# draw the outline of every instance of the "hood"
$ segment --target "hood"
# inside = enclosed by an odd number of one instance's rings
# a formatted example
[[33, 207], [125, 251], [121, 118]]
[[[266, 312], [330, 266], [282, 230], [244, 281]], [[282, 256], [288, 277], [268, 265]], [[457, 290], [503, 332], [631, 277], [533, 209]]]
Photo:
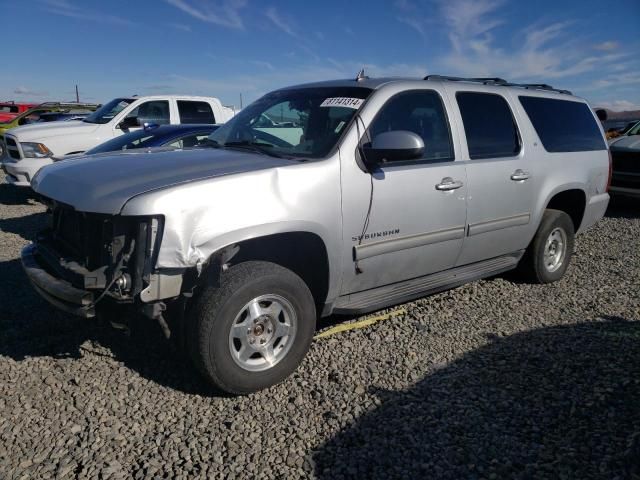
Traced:
[[40, 141], [50, 137], [65, 135], [72, 135], [84, 133], [90, 133], [100, 126], [99, 125], [85, 122], [65, 122], [53, 121], [55, 122], [38, 123], [22, 126], [12, 129], [11, 134], [16, 136], [20, 142], [36, 141]]
[[627, 136], [623, 136], [616, 139], [610, 145], [611, 150], [614, 151], [618, 150], [625, 151], [640, 151], [640, 135], [631, 135]]
[[275, 158], [256, 153], [208, 148], [171, 151], [139, 151], [91, 156], [57, 162], [41, 169], [32, 180], [32, 187], [37, 193], [69, 205], [80, 211], [111, 214], [117, 214], [130, 198], [151, 191], [178, 184], [196, 181], [219, 176], [272, 168], [292, 164], [291, 160]]

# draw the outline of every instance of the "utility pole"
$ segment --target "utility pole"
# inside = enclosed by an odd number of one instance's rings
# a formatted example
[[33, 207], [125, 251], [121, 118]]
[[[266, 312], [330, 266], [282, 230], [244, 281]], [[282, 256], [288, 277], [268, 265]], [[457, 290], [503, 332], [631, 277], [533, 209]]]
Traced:
[[78, 86], [76, 83], [75, 87], [76, 97], [76, 103], [79, 103], [79, 95]]
[[242, 93], [240, 93], [240, 109], [244, 108], [243, 107], [243, 100]]

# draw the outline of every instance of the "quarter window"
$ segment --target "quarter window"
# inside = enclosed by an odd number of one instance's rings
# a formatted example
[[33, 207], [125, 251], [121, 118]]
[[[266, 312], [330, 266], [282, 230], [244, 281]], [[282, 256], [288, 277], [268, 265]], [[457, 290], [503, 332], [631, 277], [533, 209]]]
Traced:
[[423, 139], [425, 146], [425, 155], [419, 161], [439, 162], [452, 161], [454, 157], [449, 126], [443, 103], [438, 93], [431, 90], [420, 90], [401, 93], [391, 98], [381, 109], [369, 129], [369, 135], [371, 139], [384, 132], [400, 130], [410, 131], [417, 134]]
[[478, 159], [508, 157], [512, 157], [518, 154], [520, 150], [520, 141], [518, 131], [509, 106], [506, 100], [501, 95], [475, 92], [457, 92], [456, 97], [462, 118], [469, 152], [470, 159]]
[[182, 124], [211, 124], [215, 123], [215, 118], [210, 104], [206, 102], [196, 101], [188, 101], [178, 100], [177, 102], [180, 118]]
[[531, 121], [545, 149], [549, 152], [571, 152], [605, 150], [606, 146], [599, 128], [594, 117], [587, 104], [581, 102], [529, 96], [520, 96], [519, 99]]

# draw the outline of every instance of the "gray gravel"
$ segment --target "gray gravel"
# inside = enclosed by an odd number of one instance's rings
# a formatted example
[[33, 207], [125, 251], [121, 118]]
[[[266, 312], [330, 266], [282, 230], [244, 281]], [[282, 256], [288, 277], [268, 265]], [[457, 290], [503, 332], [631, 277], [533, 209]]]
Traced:
[[636, 202], [617, 203], [599, 225], [577, 240], [574, 262], [564, 281], [549, 286], [531, 286], [504, 275], [404, 305], [407, 314], [368, 327], [315, 341], [303, 366], [283, 384], [246, 398], [213, 397], [150, 322], [141, 321], [129, 336], [98, 322], [72, 318], [49, 307], [29, 287], [18, 263], [19, 250], [33, 237], [44, 219], [42, 206], [24, 194], [0, 184], [0, 478], [324, 478], [640, 478], [640, 205]]

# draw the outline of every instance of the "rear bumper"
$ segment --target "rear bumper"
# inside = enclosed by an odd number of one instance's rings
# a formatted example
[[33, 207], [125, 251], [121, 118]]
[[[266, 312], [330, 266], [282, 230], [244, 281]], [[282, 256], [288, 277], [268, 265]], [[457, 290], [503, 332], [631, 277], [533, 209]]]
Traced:
[[604, 194], [595, 195], [590, 198], [585, 210], [582, 223], [578, 232], [582, 232], [584, 231], [593, 225], [603, 217], [608, 206], [610, 198], [608, 193], [602, 193]]
[[42, 265], [38, 262], [36, 245], [32, 244], [25, 247], [21, 253], [21, 259], [24, 270], [37, 293], [54, 306], [59, 309], [72, 314], [86, 318], [90, 318], [95, 316], [95, 307], [93, 306], [94, 296], [91, 292], [73, 287], [70, 283], [52, 275], [44, 269]]

